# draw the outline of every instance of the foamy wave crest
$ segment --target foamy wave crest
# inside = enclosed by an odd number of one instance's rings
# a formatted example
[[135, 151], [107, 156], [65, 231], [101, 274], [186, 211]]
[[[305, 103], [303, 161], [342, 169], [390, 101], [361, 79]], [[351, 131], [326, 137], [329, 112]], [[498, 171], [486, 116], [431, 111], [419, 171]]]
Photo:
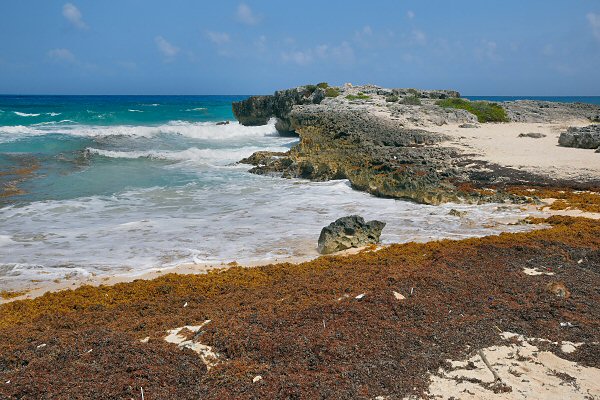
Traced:
[[134, 109], [128, 109], [129, 112], [135, 112], [142, 113], [145, 111]]
[[36, 117], [41, 115], [38, 113], [26, 113], [15, 111], [13, 111], [13, 113], [19, 116], [26, 117]]
[[21, 125], [11, 126], [0, 126], [0, 142], [11, 141], [26, 136], [52, 134], [62, 134], [75, 136], [94, 137], [120, 136], [143, 137], [151, 137], [161, 134], [174, 134], [196, 139], [217, 140], [226, 140], [240, 138], [273, 136], [277, 136], [274, 120], [263, 126], [246, 127], [235, 121], [225, 125], [218, 125], [213, 122], [199, 122], [195, 123], [182, 121], [174, 121], [158, 126], [144, 126], [122, 125], [109, 126], [91, 125], [79, 125], [25, 126]]
[[147, 151], [116, 151], [91, 148], [86, 149], [91, 153], [110, 158], [116, 158], [133, 159], [144, 158], [173, 161], [187, 161], [206, 164], [217, 165], [226, 165], [249, 156], [255, 152], [263, 150], [276, 151], [284, 151], [288, 149], [281, 147], [268, 148], [251, 146], [251, 147], [216, 149], [207, 149], [191, 148], [179, 151], [157, 151], [153, 150]]
[[200, 107], [196, 108], [186, 109], [185, 111], [191, 112], [192, 111], [205, 111], [208, 109], [204, 107]]
[[46, 113], [47, 115], [52, 116], [56, 116], [61, 115], [61, 113], [51, 112], [50, 113]]

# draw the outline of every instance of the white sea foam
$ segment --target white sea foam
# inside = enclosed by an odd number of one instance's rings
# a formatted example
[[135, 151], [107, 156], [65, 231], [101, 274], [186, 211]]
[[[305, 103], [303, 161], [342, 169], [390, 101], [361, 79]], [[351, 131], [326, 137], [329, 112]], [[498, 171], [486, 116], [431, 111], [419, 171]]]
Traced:
[[286, 151], [287, 147], [267, 147], [249, 146], [249, 147], [217, 149], [211, 148], [201, 149], [194, 147], [179, 151], [159, 151], [155, 150], [145, 151], [116, 151], [92, 148], [86, 149], [91, 153], [106, 157], [113, 158], [135, 159], [144, 158], [177, 161], [187, 161], [217, 165], [226, 165], [249, 156], [258, 151]]
[[135, 112], [142, 113], [145, 111], [134, 109], [128, 109], [129, 112]]
[[10, 236], [6, 235], [0, 235], [0, 247], [8, 245], [14, 243]]
[[50, 113], [46, 113], [47, 115], [52, 116], [56, 116], [61, 115], [61, 113], [51, 112]]
[[26, 117], [36, 117], [40, 115], [39, 113], [26, 113], [15, 111], [13, 111], [13, 113], [19, 116]]
[[208, 109], [204, 107], [197, 107], [199, 108], [186, 109], [185, 111], [191, 112], [192, 111], [205, 111]]
[[161, 134], [176, 134], [195, 139], [220, 140], [227, 140], [252, 137], [277, 136], [274, 120], [267, 125], [247, 127], [235, 122], [224, 125], [218, 125], [213, 122], [198, 122], [172, 121], [166, 124], [155, 126], [115, 125], [116, 126], [59, 124], [50, 126], [35, 125], [29, 126], [18, 125], [10, 126], [0, 126], [0, 142], [11, 141], [25, 136], [42, 135], [56, 133], [76, 136], [93, 137], [122, 136], [139, 137], [151, 137]]
[[[531, 226], [506, 224], [527, 216], [518, 206], [510, 207], [495, 204], [427, 206], [398, 200], [377, 198], [351, 189], [347, 181], [309, 182], [252, 175], [236, 170], [230, 170], [212, 185], [192, 184], [176, 187], [160, 187], [124, 192], [110, 196], [97, 196], [68, 200], [36, 202], [19, 207], [11, 206], [0, 209], [1, 233], [15, 242], [5, 246], [0, 261], [0, 289], [18, 285], [31, 279], [62, 279], [70, 273], [108, 275], [140, 273], [155, 268], [164, 268], [183, 263], [218, 263], [236, 260], [241, 263], [281, 260], [290, 257], [305, 259], [317, 256], [316, 243], [321, 228], [339, 217], [354, 214], [387, 222], [382, 237], [383, 243], [434, 240], [444, 238], [457, 239], [531, 229]], [[453, 208], [466, 212], [466, 216], [459, 218], [448, 213]]]

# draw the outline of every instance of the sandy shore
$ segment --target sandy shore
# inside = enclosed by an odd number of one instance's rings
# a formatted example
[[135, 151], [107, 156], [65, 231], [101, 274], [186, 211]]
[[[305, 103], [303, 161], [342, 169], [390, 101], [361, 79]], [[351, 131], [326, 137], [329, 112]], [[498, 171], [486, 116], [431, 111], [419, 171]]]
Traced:
[[[588, 149], [570, 148], [558, 146], [558, 139], [561, 133], [571, 126], [580, 127], [589, 125], [590, 121], [580, 120], [575, 120], [558, 123], [545, 124], [539, 123], [494, 123], [478, 124], [476, 128], [460, 128], [458, 124], [453, 124], [438, 126], [430, 126], [424, 129], [430, 131], [445, 134], [454, 138], [449, 142], [444, 142], [441, 146], [451, 145], [467, 153], [473, 153], [473, 159], [480, 160], [545, 176], [555, 179], [596, 180], [600, 179], [600, 154]], [[541, 138], [519, 137], [519, 134], [540, 133], [547, 136]]]

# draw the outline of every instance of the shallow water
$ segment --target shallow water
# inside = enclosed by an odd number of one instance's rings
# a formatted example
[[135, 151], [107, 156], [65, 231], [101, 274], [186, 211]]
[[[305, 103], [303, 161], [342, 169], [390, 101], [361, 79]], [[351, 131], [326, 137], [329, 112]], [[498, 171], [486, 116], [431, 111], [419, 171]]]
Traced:
[[[248, 166], [234, 163], [258, 150], [284, 151], [294, 145], [296, 139], [279, 137], [272, 124], [261, 127], [243, 127], [232, 121], [229, 125], [216, 125], [217, 121], [232, 120], [231, 103], [238, 97], [114, 98], [64, 98], [54, 107], [55, 98], [34, 98], [29, 101], [0, 98], [0, 109], [10, 114], [0, 127], [0, 171], [8, 171], [16, 165], [37, 165], [38, 170], [16, 183], [25, 194], [0, 199], [0, 289], [21, 288], [32, 280], [40, 281], [97, 275], [137, 274], [149, 270], [189, 263], [255, 262], [316, 257], [316, 241], [322, 227], [342, 216], [353, 214], [388, 222], [382, 236], [383, 243], [418, 241], [446, 238], [456, 239], [529, 229], [523, 226], [505, 224], [526, 216], [518, 207], [507, 207], [495, 204], [426, 206], [398, 200], [377, 198], [351, 189], [345, 180], [319, 183], [248, 174]], [[92, 113], [112, 114], [110, 123], [91, 124]], [[448, 214], [451, 208], [467, 211], [466, 217], [460, 218]], [[0, 174], [0, 184], [16, 177]], [[66, 116], [73, 122], [51, 121]], [[27, 123], [21, 119], [44, 118]]]

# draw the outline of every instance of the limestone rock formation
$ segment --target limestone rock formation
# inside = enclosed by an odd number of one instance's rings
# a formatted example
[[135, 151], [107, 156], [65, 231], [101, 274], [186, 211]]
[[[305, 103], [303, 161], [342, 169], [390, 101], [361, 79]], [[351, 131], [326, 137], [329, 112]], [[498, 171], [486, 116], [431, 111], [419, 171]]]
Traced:
[[596, 105], [584, 103], [567, 103], [527, 100], [514, 101], [501, 103], [502, 107], [505, 109], [510, 120], [514, 122], [529, 122], [538, 123], [562, 121], [581, 119], [592, 121], [600, 119], [600, 107]]
[[381, 233], [386, 223], [374, 220], [366, 223], [362, 217], [355, 215], [340, 218], [326, 227], [322, 229], [318, 242], [318, 251], [322, 254], [328, 254], [347, 249], [361, 247], [371, 244], [378, 244]]
[[567, 131], [560, 134], [559, 141], [559, 146], [592, 149], [600, 148], [600, 124], [595, 124], [580, 128], [570, 127]]
[[311, 104], [317, 104], [321, 102], [325, 96], [325, 92], [322, 88], [311, 86], [304, 86], [275, 92], [273, 96], [252, 96], [245, 100], [238, 102], [234, 102], [232, 106], [235, 117], [242, 125], [249, 126], [263, 125], [267, 124], [271, 117], [277, 118], [276, 129], [280, 132], [288, 132], [292, 130], [289, 122], [288, 115], [294, 105]]
[[[477, 116], [464, 109], [442, 107], [436, 103], [444, 99], [461, 97], [458, 92], [441, 90], [387, 89], [373, 85], [345, 86], [324, 89], [316, 86], [305, 86], [278, 92], [271, 96], [259, 96], [234, 104], [235, 115], [242, 124], [266, 123], [273, 116], [278, 119], [277, 127], [281, 131], [294, 131], [299, 137], [299, 143], [285, 153], [259, 152], [241, 161], [253, 165], [250, 173], [269, 174], [290, 178], [303, 178], [318, 181], [337, 179], [348, 179], [354, 188], [379, 196], [406, 199], [421, 203], [436, 204], [447, 202], [523, 202], [526, 198], [507, 194], [502, 188], [534, 181], [557, 185], [557, 180], [476, 159], [467, 151], [449, 143], [450, 138], [427, 130], [430, 126], [450, 124], [479, 127]], [[586, 104], [565, 104], [534, 101], [500, 103], [512, 120], [532, 122], [565, 122], [600, 115], [600, 107]]]

